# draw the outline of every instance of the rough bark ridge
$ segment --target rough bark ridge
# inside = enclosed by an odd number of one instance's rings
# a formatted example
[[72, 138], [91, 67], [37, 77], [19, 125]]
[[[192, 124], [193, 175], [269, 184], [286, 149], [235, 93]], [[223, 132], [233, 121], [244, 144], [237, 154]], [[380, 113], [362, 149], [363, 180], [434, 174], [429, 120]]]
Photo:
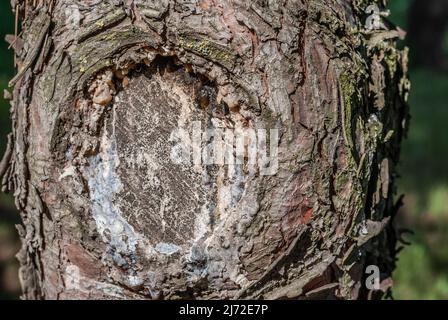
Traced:
[[[350, 299], [374, 297], [388, 290], [395, 261], [395, 234], [392, 223], [396, 210], [393, 202], [395, 171], [407, 115], [405, 101], [409, 84], [406, 77], [406, 51], [399, 51], [394, 44], [401, 33], [393, 28], [369, 31], [364, 29], [366, 0], [259, 0], [255, 1], [219, 0], [40, 0], [34, 1], [12, 0], [13, 7], [21, 21], [21, 33], [13, 44], [19, 71], [10, 84], [14, 87], [12, 105], [13, 134], [0, 170], [3, 191], [13, 191], [24, 223], [17, 227], [23, 242], [19, 257], [24, 299], [102, 298], [199, 299], [222, 298], [335, 298]], [[262, 168], [249, 163], [230, 165], [179, 165], [170, 160], [173, 145], [180, 140], [185, 141], [199, 122], [201, 129], [278, 129], [278, 169], [274, 175], [261, 174]], [[370, 292], [363, 284], [365, 265], [379, 265], [382, 283], [380, 292]]]

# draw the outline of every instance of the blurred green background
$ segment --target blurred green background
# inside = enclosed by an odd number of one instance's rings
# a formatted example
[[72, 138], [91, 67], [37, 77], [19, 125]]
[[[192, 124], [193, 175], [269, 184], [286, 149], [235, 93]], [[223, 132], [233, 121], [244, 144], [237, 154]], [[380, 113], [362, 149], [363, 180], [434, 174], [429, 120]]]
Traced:
[[[437, 51], [430, 42], [426, 47], [408, 39], [403, 45], [411, 46], [411, 58], [410, 77], [413, 84], [409, 101], [412, 118], [408, 139], [403, 143], [402, 164], [400, 169], [399, 194], [405, 194], [404, 205], [399, 216], [400, 224], [414, 231], [414, 235], [406, 238], [413, 244], [404, 248], [400, 255], [397, 269], [394, 275], [394, 299], [448, 299], [448, 124], [448, 70], [447, 66], [448, 46], [448, 35], [446, 28], [448, 16], [440, 14], [446, 9], [447, 0], [414, 0], [420, 4], [443, 5], [438, 9], [434, 9], [439, 15], [437, 19], [430, 17], [410, 17], [410, 7], [413, 2], [409, 0], [391, 0], [389, 7], [392, 13], [389, 19], [406, 30], [424, 30], [424, 24], [429, 24], [442, 35], [441, 48], [443, 55], [442, 62], [433, 54]], [[20, 246], [13, 225], [19, 221], [11, 197], [0, 193], [0, 298], [18, 298], [19, 288], [17, 277], [17, 263], [14, 256]], [[14, 72], [12, 53], [4, 41], [0, 41], [0, 85], [2, 94]], [[7, 134], [10, 130], [9, 115], [9, 102], [0, 97], [0, 153], [3, 154]], [[9, 7], [9, 1], [0, 1], [0, 36], [14, 33], [14, 20]], [[427, 28], [427, 36], [423, 35], [423, 40], [438, 38], [431, 35], [431, 28]], [[420, 61], [415, 52], [420, 52], [429, 61]]]
[[[448, 124], [448, 71], [446, 67], [448, 52], [448, 33], [446, 29], [448, 0], [440, 0], [438, 12], [444, 21], [442, 25], [432, 26], [441, 32], [443, 38], [441, 42], [444, 60], [436, 64], [434, 60], [425, 63], [417, 62], [417, 53], [428, 56], [432, 53], [426, 47], [423, 51], [418, 43], [410, 42], [411, 31], [435, 22], [426, 17], [420, 19], [410, 15], [411, 0], [391, 0], [389, 7], [391, 11], [391, 21], [408, 31], [408, 39], [406, 44], [410, 46], [410, 77], [412, 85], [409, 103], [412, 117], [408, 137], [404, 142], [402, 151], [399, 186], [399, 194], [405, 194], [404, 205], [399, 215], [402, 225], [413, 230], [415, 234], [407, 239], [413, 243], [400, 253], [397, 270], [394, 275], [394, 298], [399, 299], [448, 299]], [[417, 0], [422, 5], [432, 5], [431, 10], [437, 10], [437, 1]], [[429, 31], [426, 37], [434, 36]], [[432, 52], [438, 48], [431, 48]]]

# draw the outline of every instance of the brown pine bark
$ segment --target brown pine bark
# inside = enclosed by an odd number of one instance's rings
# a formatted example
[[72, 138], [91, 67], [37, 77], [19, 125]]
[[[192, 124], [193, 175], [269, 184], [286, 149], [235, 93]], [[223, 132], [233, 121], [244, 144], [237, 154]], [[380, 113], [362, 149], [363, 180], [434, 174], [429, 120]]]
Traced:
[[[14, 44], [19, 72], [10, 84], [14, 87], [11, 113], [13, 128], [9, 147], [0, 169], [3, 190], [13, 192], [24, 223], [17, 228], [22, 239], [20, 278], [25, 299], [98, 299], [131, 298], [165, 299], [188, 298], [202, 299], [223, 298], [304, 299], [323, 298], [358, 299], [379, 297], [388, 290], [395, 263], [394, 188], [400, 143], [406, 127], [406, 52], [397, 50], [394, 43], [400, 34], [397, 30], [365, 30], [365, 0], [279, 0], [265, 1], [208, 0], [42, 1], [12, 1], [23, 30]], [[268, 164], [275, 169], [267, 174], [261, 162], [225, 163], [204, 163], [194, 148], [202, 150], [219, 138], [207, 137], [194, 146], [194, 128], [201, 130], [266, 130], [267, 145], [277, 141], [271, 132], [278, 132], [278, 154], [271, 149]], [[381, 290], [368, 290], [364, 284], [367, 265], [377, 265], [381, 272]], [[191, 161], [175, 163], [172, 152], [180, 143], [193, 149]]]

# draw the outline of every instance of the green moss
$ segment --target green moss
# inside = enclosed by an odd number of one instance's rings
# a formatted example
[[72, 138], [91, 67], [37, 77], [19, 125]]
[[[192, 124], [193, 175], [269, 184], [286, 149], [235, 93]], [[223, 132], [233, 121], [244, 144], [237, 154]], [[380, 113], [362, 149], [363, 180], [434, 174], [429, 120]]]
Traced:
[[384, 60], [388, 68], [389, 73], [391, 78], [394, 78], [395, 74], [397, 70], [397, 64], [400, 57], [400, 55], [396, 48], [390, 47], [388, 49], [384, 51]]
[[115, 32], [111, 32], [107, 34], [102, 37], [103, 40], [107, 41], [111, 41], [115, 40], [117, 35], [116, 34]]
[[338, 194], [342, 192], [348, 183], [350, 179], [351, 173], [346, 172], [342, 172], [338, 174], [335, 180], [335, 190]]
[[352, 127], [353, 107], [355, 99], [355, 95], [356, 91], [355, 87], [355, 83], [351, 77], [346, 73], [342, 73], [340, 77], [340, 84], [342, 99], [342, 108], [341, 113], [342, 119], [343, 133], [344, 139], [350, 152], [350, 155], [354, 156], [354, 144], [352, 136]]
[[369, 5], [376, 4], [380, 7], [381, 7], [381, 2], [382, 4], [383, 0], [353, 0], [352, 5], [355, 10], [359, 12], [365, 12], [366, 9]]
[[77, 89], [82, 90], [88, 80], [94, 75], [103, 69], [112, 65], [114, 54], [121, 48], [141, 43], [146, 43], [149, 45], [153, 45], [151, 38], [148, 34], [138, 28], [135, 27], [128, 30], [112, 31], [106, 31], [98, 35], [94, 36], [79, 44], [78, 48], [73, 57], [74, 65], [74, 71], [79, 73], [79, 75], [72, 78], [77, 79]]
[[204, 37], [198, 35], [187, 33], [180, 33], [178, 36], [180, 46], [187, 50], [227, 67], [233, 66], [236, 57], [232, 50], [220, 44], [214, 42]]

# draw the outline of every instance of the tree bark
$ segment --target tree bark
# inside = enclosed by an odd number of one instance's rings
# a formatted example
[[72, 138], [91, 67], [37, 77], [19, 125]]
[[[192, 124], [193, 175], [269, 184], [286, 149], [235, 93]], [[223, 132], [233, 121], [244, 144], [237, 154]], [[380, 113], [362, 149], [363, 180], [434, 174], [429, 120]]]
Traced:
[[[182, 298], [205, 299], [302, 299], [325, 298], [352, 299], [378, 298], [389, 291], [396, 251], [394, 188], [400, 143], [406, 129], [407, 111], [405, 102], [409, 84], [406, 75], [407, 52], [395, 48], [398, 30], [365, 30], [365, 0], [278, 0], [266, 1], [206, 0], [12, 1], [21, 23], [21, 32], [14, 44], [19, 73], [9, 84], [14, 87], [11, 114], [14, 128], [1, 170], [3, 190], [13, 192], [24, 224], [17, 226], [23, 245], [18, 255], [24, 299], [177, 299]], [[239, 132], [256, 133], [243, 138], [241, 162], [215, 161], [220, 148], [206, 149], [223, 141], [231, 143], [231, 159]], [[364, 285], [367, 265], [377, 265], [381, 273], [381, 288], [369, 289]], [[250, 158], [254, 140], [259, 149], [269, 149], [265, 157]], [[211, 130], [229, 132], [230, 141], [210, 134]]]

